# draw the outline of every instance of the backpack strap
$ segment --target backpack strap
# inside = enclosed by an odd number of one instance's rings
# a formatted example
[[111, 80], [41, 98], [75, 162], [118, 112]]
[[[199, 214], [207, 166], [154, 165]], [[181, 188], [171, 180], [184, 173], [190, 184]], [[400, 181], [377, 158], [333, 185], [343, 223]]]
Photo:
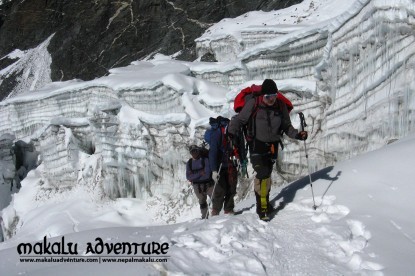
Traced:
[[[261, 96], [257, 96], [256, 98], [255, 96], [255, 102], [253, 110], [247, 124], [246, 131], [246, 136], [247, 141], [255, 140], [256, 134], [256, 116], [259, 109], [259, 104], [261, 100]], [[254, 148], [250, 149], [253, 150], [254, 150]]]
[[193, 174], [192, 163], [192, 158], [190, 158], [187, 163], [189, 167], [190, 171], [192, 171]]

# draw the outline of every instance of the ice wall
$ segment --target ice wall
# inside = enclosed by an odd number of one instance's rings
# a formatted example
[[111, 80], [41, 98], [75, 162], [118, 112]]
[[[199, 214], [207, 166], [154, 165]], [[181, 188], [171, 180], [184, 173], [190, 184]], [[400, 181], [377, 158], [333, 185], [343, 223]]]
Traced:
[[[31, 140], [39, 151], [42, 164], [42, 181], [41, 189], [52, 191], [70, 189], [82, 183], [88, 185], [88, 180], [98, 178], [103, 194], [111, 198], [132, 197], [144, 199], [155, 196], [168, 196], [176, 194], [185, 182], [185, 163], [188, 157], [187, 148], [195, 133], [195, 128], [204, 128], [205, 122], [197, 123], [199, 117], [214, 114], [210, 109], [217, 110], [224, 101], [226, 90], [188, 76], [188, 67], [177, 65], [172, 67], [167, 63], [161, 62], [157, 66], [147, 63], [121, 69], [115, 69], [112, 76], [89, 82], [77, 82], [57, 83], [31, 94], [23, 95], [0, 103], [0, 113], [5, 119], [0, 124], [0, 133], [12, 133], [19, 139]], [[89, 170], [85, 165], [92, 156], [99, 161], [99, 172], [84, 173]], [[173, 73], [179, 67], [180, 74]], [[133, 75], [125, 78], [131, 70]], [[185, 107], [183, 100], [190, 102]], [[139, 71], [144, 70], [147, 75]]]
[[[292, 115], [293, 123], [299, 125], [296, 112], [301, 111], [305, 113], [311, 129], [310, 149], [313, 169], [380, 147], [393, 140], [404, 136], [415, 129], [414, 115], [415, 103], [414, 94], [415, 80], [414, 76], [415, 34], [415, 2], [408, 0], [401, 0], [392, 2], [377, 0], [360, 0], [353, 2], [347, 10], [333, 19], [305, 27], [288, 34], [279, 36], [247, 49], [237, 55], [237, 61], [222, 63], [216, 71], [213, 66], [207, 69], [195, 66], [191, 69], [194, 75], [225, 86], [238, 87], [249, 80], [271, 78], [277, 80], [278, 87], [282, 80], [289, 78], [308, 80], [316, 82], [317, 88], [312, 97], [306, 97], [299, 92], [289, 95], [294, 102], [295, 109]], [[289, 146], [284, 153], [284, 160], [288, 170], [295, 171], [299, 164], [298, 154], [302, 149], [298, 146]], [[233, 51], [229, 48], [223, 51]], [[269, 28], [265, 27], [264, 32]]]
[[332, 101], [326, 113], [321, 143], [325, 144], [325, 151], [337, 154], [339, 159], [348, 158], [361, 152], [378, 148], [393, 139], [402, 137], [413, 131], [415, 126], [414, 115], [415, 103], [414, 94], [415, 80], [414, 76], [415, 56], [415, 3], [411, 1], [394, 1], [393, 5], [383, 1], [372, 1], [345, 23], [338, 26], [334, 24], [331, 34], [331, 42], [326, 49], [330, 54], [324, 59], [324, 63], [318, 76], [321, 89], [328, 92]]

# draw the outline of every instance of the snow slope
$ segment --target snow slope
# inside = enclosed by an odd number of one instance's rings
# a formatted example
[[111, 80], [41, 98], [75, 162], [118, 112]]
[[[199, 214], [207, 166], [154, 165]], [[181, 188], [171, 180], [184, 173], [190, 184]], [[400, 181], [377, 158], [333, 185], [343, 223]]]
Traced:
[[[269, 223], [262, 222], [256, 217], [253, 196], [239, 203], [236, 209], [242, 213], [234, 216], [223, 215], [206, 220], [193, 219], [190, 215], [187, 222], [163, 226], [105, 228], [79, 232], [65, 235], [65, 240], [80, 244], [79, 255], [85, 254], [85, 245], [99, 237], [108, 242], [141, 242], [145, 241], [166, 242], [170, 245], [167, 263], [123, 263], [119, 264], [55, 263], [21, 263], [15, 247], [21, 240], [17, 237], [0, 244], [0, 270], [3, 275], [47, 275], [57, 273], [64, 275], [112, 275], [121, 269], [124, 275], [157, 275], [162, 272], [171, 275], [221, 274], [226, 275], [363, 275], [411, 275], [415, 273], [413, 262], [415, 255], [415, 222], [412, 218], [415, 208], [412, 185], [415, 174], [412, 167], [415, 161], [415, 134], [381, 149], [318, 171], [312, 175], [317, 210], [312, 209], [313, 201], [307, 177], [291, 183], [280, 190], [274, 190], [270, 200], [276, 207], [283, 200], [286, 204]], [[145, 210], [139, 211], [139, 205], [124, 205], [125, 219], [132, 224], [148, 217]], [[115, 213], [107, 213], [108, 218], [115, 217]], [[69, 213], [74, 207], [66, 206]], [[33, 220], [29, 226], [37, 226]], [[54, 237], [51, 241], [61, 240]], [[40, 216], [48, 214], [46, 210]]]

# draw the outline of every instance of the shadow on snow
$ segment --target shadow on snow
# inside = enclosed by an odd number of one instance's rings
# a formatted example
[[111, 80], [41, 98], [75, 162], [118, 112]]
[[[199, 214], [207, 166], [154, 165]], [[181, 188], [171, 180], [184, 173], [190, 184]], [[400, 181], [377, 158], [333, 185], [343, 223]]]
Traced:
[[[298, 190], [304, 189], [307, 185], [310, 185], [310, 181], [308, 176], [305, 177], [293, 182], [289, 185], [281, 190], [279, 194], [270, 201], [271, 205], [274, 205], [278, 200], [283, 199], [273, 213], [271, 219], [281, 210], [285, 207], [285, 205], [292, 202]], [[322, 202], [326, 194], [334, 182], [338, 180], [341, 175], [341, 171], [338, 171], [334, 177], [332, 177], [328, 174], [333, 170], [334, 166], [330, 166], [311, 174], [311, 178], [313, 183], [317, 180], [326, 180], [330, 182], [326, 189], [321, 197], [322, 198], [321, 202]], [[317, 208], [321, 206], [320, 204]]]

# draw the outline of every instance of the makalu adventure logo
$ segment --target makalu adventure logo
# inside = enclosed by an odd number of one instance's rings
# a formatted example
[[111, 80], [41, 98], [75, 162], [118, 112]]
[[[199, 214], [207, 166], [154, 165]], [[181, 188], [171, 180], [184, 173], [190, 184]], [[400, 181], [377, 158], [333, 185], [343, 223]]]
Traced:
[[113, 262], [122, 262], [126, 263], [133, 262], [166, 262], [169, 258], [168, 251], [170, 247], [169, 243], [149, 242], [113, 242], [105, 241], [98, 236], [93, 242], [88, 242], [80, 246], [78, 243], [70, 242], [66, 242], [63, 235], [59, 241], [50, 242], [46, 236], [41, 241], [34, 243], [20, 243], [17, 247], [17, 252], [20, 256], [20, 262], [92, 262], [96, 263]]

